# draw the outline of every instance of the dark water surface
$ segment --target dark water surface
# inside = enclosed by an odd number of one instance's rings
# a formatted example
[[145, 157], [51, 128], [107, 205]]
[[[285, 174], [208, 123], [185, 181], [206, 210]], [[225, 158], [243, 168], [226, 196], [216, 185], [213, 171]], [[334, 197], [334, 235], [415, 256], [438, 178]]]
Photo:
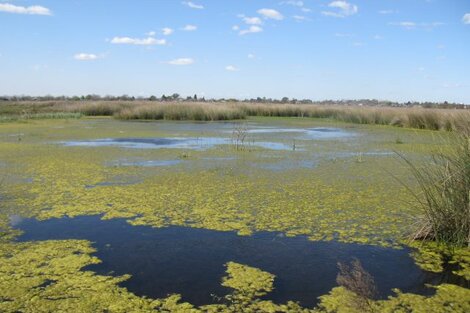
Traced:
[[231, 291], [220, 285], [221, 279], [225, 274], [225, 262], [232, 261], [256, 267], [276, 275], [275, 290], [266, 297], [277, 303], [283, 303], [289, 300], [299, 301], [303, 306], [314, 306], [317, 302], [317, 297], [328, 293], [336, 284], [335, 280], [338, 272], [337, 262], [350, 262], [354, 257], [360, 260], [364, 268], [374, 276], [382, 298], [392, 294], [391, 288], [398, 288], [406, 292], [430, 292], [423, 285], [430, 280], [429, 274], [420, 270], [409, 256], [409, 250], [398, 250], [365, 245], [345, 244], [334, 242], [312, 242], [303, 237], [287, 238], [278, 233], [266, 232], [256, 233], [252, 236], [239, 236], [233, 232], [223, 232], [185, 227], [152, 228], [147, 226], [131, 226], [122, 219], [102, 220], [98, 215], [72, 218], [52, 219], [40, 222], [33, 219], [25, 219], [15, 225], [25, 232], [19, 239], [20, 241], [60, 239], [85, 239], [94, 242], [93, 246], [99, 250], [94, 254], [104, 262], [85, 268], [101, 274], [110, 274], [114, 275], [131, 274], [133, 278], [121, 284], [137, 295], [159, 298], [175, 293], [182, 294], [183, 300], [199, 305], [217, 302], [212, 295], [223, 296]]

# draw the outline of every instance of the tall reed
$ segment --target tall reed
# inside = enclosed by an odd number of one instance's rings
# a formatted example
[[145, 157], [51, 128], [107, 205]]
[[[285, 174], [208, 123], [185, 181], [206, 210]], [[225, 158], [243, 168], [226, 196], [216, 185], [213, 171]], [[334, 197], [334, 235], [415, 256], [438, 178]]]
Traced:
[[200, 104], [160, 103], [158, 104], [147, 104], [125, 109], [115, 114], [115, 118], [128, 120], [131, 119], [170, 120], [185, 120], [206, 121], [229, 120], [234, 120], [247, 118], [245, 112], [235, 107], [207, 103]]
[[421, 216], [418, 221], [416, 229], [412, 235], [412, 239], [424, 239], [433, 240], [451, 246], [470, 246], [470, 125], [467, 123], [467, 127], [453, 134], [449, 141], [449, 145], [433, 155], [431, 163], [419, 166], [404, 158], [410, 167], [419, 187], [419, 191], [413, 193], [421, 210]]

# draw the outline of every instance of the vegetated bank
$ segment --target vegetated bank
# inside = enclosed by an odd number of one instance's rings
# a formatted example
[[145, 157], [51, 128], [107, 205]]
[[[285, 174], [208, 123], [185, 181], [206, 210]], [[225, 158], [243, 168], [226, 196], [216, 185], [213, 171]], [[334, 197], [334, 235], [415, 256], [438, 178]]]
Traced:
[[79, 114], [87, 116], [113, 116], [118, 119], [127, 120], [182, 120], [205, 121], [239, 120], [252, 116], [325, 118], [348, 123], [387, 125], [410, 128], [436, 130], [454, 130], [462, 128], [470, 122], [470, 110], [462, 109], [406, 107], [376, 107], [368, 106], [301, 104], [229, 102], [177, 102], [141, 101], [25, 101], [16, 102], [0, 103], [0, 116], [7, 120], [12, 116], [17, 119], [48, 118], [48, 114], [54, 117], [70, 118], [80, 116], [72, 114]]

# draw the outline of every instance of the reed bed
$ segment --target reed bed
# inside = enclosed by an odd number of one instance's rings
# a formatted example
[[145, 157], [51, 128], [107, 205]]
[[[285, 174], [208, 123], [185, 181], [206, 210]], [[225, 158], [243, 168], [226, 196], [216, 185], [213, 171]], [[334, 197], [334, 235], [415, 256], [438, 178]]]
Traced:
[[430, 164], [418, 165], [404, 158], [410, 167], [419, 187], [418, 191], [411, 190], [417, 201], [422, 213], [418, 220], [411, 239], [433, 240], [451, 246], [465, 246], [470, 247], [470, 127], [468, 123], [465, 128], [460, 129], [450, 137], [448, 145], [435, 153]]
[[160, 104], [146, 104], [124, 109], [116, 113], [115, 117], [119, 119], [123, 119], [127, 120], [132, 119], [161, 120], [184, 120], [207, 121], [234, 120], [241, 119], [245, 119], [247, 115], [242, 109], [235, 106], [227, 106], [218, 104], [204, 103], [193, 104], [179, 103], [162, 103]]
[[244, 119], [251, 116], [294, 117], [323, 118], [350, 123], [361, 124], [389, 125], [409, 128], [435, 130], [446, 130], [450, 131], [463, 128], [470, 123], [470, 110], [460, 109], [434, 109], [398, 107], [380, 107], [332, 105], [298, 104], [236, 103], [229, 102], [225, 103], [213, 102], [168, 102], [146, 101], [58, 101], [50, 102], [7, 104], [4, 114], [15, 114], [20, 115], [24, 113], [57, 113], [62, 112], [82, 114], [88, 116], [113, 116], [118, 119], [128, 120], [135, 119], [160, 120], [185, 120], [208, 121]]

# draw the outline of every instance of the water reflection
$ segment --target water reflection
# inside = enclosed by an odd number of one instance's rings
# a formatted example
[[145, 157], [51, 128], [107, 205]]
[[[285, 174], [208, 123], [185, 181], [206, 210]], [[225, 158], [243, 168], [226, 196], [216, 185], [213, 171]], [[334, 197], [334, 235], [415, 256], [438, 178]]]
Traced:
[[404, 291], [425, 292], [423, 283], [427, 278], [427, 274], [419, 269], [408, 255], [409, 251], [383, 248], [380, 247], [332, 242], [312, 242], [302, 237], [289, 238], [276, 233], [266, 232], [256, 233], [252, 236], [239, 236], [232, 232], [223, 232], [185, 227], [152, 228], [145, 226], [131, 226], [123, 220], [117, 219], [103, 221], [97, 216], [53, 219], [40, 222], [33, 219], [26, 219], [17, 225], [26, 232], [18, 239], [22, 241], [56, 239], [86, 239], [92, 241], [98, 250], [96, 254], [103, 262], [88, 268], [101, 274], [123, 275], [127, 273], [132, 275], [131, 279], [121, 284], [134, 293], [155, 298], [160, 298], [172, 293], [183, 294], [183, 299], [197, 305], [212, 303], [215, 301], [212, 295], [222, 296], [230, 291], [219, 284], [224, 272], [224, 263], [232, 261], [260, 268], [276, 275], [275, 290], [266, 297], [280, 303], [290, 300], [298, 301], [305, 306], [314, 306], [317, 302], [317, 297], [326, 293], [336, 285], [337, 261], [348, 262], [354, 257], [359, 259], [366, 270], [372, 274], [376, 280], [381, 298], [392, 294], [391, 288], [399, 288]]

